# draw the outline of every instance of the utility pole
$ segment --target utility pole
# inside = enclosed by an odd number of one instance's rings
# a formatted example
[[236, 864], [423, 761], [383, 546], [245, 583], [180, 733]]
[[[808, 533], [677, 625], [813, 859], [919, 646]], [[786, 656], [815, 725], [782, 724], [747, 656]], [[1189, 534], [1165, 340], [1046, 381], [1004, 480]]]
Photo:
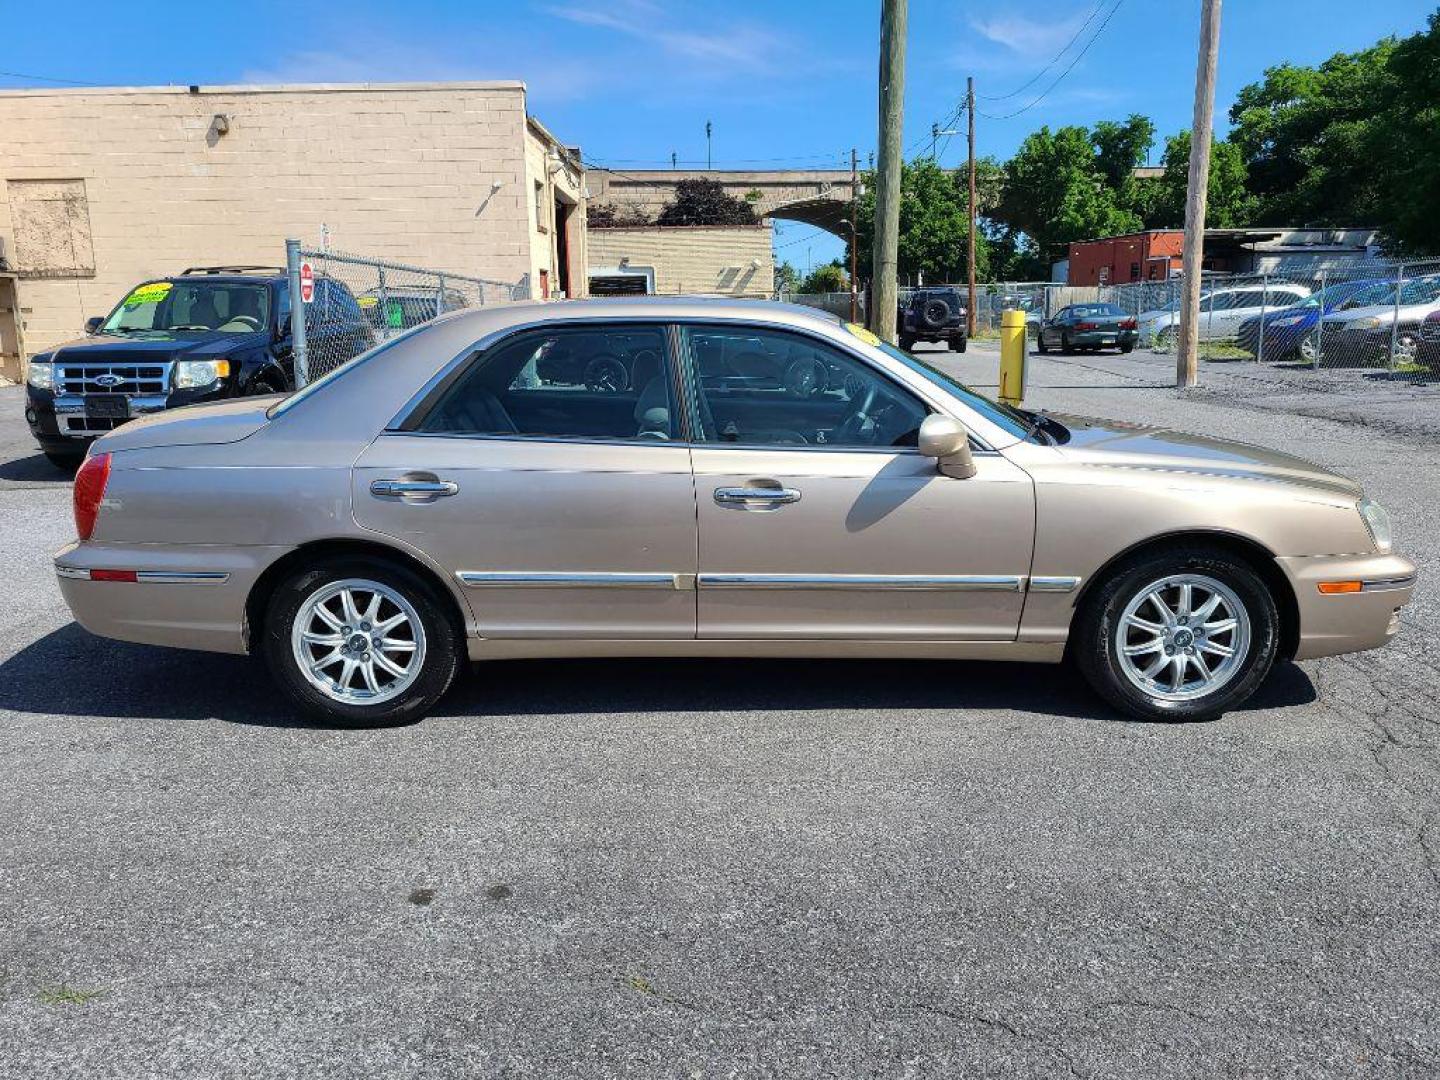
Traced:
[[850, 323], [858, 323], [857, 261], [858, 243], [858, 197], [859, 193], [858, 176], [858, 151], [852, 147], [851, 157], [852, 173], [852, 190], [850, 227]]
[[967, 77], [968, 161], [968, 246], [967, 275], [968, 285], [966, 319], [968, 337], [974, 337], [976, 325], [976, 198], [975, 117], [974, 77]]
[[671, 156], [672, 166], [672, 170], [678, 169], [678, 153], [673, 150]]
[[1177, 386], [1195, 386], [1198, 381], [1198, 329], [1205, 222], [1221, 9], [1221, 0], [1203, 0], [1187, 191], [1182, 273], [1182, 301], [1180, 310], [1177, 361]]
[[712, 122], [707, 120], [705, 128], [707, 143], [707, 170], [713, 170], [712, 155]]
[[938, 123], [932, 123], [931, 127], [932, 135], [932, 148], [931, 155], [932, 161], [936, 159], [938, 147], [938, 139], [940, 136], [940, 128]]
[[884, 340], [893, 344], [896, 338], [899, 209], [903, 151], [901, 146], [903, 117], [904, 75], [908, 0], [882, 0], [879, 70], [878, 160], [872, 270], [872, 310], [870, 314], [871, 330]]

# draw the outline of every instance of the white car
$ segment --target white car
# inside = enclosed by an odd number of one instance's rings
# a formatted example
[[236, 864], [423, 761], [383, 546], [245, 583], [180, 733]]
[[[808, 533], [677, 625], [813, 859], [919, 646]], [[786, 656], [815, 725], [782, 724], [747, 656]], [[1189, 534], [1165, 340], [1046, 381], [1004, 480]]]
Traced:
[[[1240, 325], [1252, 317], [1291, 306], [1302, 301], [1312, 293], [1307, 286], [1290, 283], [1269, 283], [1211, 289], [1201, 294], [1198, 336], [1201, 341], [1233, 340], [1237, 337]], [[1179, 314], [1177, 308], [1144, 311], [1139, 317], [1140, 339], [1162, 350], [1173, 349], [1178, 332]]]

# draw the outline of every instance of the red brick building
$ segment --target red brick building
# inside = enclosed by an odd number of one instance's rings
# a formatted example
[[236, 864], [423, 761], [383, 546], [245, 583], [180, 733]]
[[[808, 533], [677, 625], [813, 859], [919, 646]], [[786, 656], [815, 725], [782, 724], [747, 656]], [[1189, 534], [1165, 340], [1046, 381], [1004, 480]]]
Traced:
[[1183, 245], [1183, 230], [1148, 230], [1143, 232], [1071, 243], [1069, 249], [1068, 284], [1087, 286], [1144, 281], [1163, 281], [1180, 270]]

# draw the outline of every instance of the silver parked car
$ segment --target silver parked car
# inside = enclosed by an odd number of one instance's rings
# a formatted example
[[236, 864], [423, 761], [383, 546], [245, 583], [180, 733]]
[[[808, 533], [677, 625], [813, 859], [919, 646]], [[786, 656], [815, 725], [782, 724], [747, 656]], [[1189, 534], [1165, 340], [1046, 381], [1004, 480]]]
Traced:
[[[230, 653], [263, 652], [278, 683], [298, 705], [340, 722], [368, 724], [414, 720], [437, 703], [465, 659], [584, 656], [932, 657], [1057, 662], [1069, 654], [1105, 699], [1132, 716], [1210, 718], [1248, 698], [1278, 657], [1312, 657], [1378, 647], [1394, 635], [1416, 568], [1391, 550], [1389, 518], [1353, 482], [1285, 454], [1168, 431], [1003, 408], [918, 359], [817, 310], [744, 301], [621, 299], [469, 309], [406, 332], [292, 396], [233, 400], [137, 420], [100, 439], [75, 480], [77, 539], [54, 559], [64, 597], [84, 627], [117, 639]], [[626, 387], [585, 382], [585, 355], [614, 357], [627, 371]], [[813, 378], [753, 377], [735, 371], [740, 356]]]
[[[1242, 323], [1263, 313], [1278, 311], [1302, 302], [1312, 292], [1307, 286], [1291, 283], [1258, 283], [1232, 287], [1207, 287], [1201, 296], [1197, 333], [1200, 341], [1221, 341], [1237, 339]], [[1138, 318], [1140, 340], [1167, 352], [1175, 347], [1179, 324], [1178, 308], [1143, 311]]]

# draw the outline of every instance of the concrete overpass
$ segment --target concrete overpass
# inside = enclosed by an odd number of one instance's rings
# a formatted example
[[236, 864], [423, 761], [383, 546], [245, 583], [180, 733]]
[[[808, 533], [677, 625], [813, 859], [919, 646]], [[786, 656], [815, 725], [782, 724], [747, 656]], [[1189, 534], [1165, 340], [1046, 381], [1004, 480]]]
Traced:
[[848, 240], [848, 224], [852, 185], [849, 169], [750, 171], [714, 170], [656, 170], [613, 172], [590, 167], [585, 174], [591, 203], [607, 203], [620, 208], [637, 208], [652, 220], [673, 197], [676, 183], [685, 179], [707, 179], [719, 181], [730, 195], [751, 201], [759, 218], [777, 217], [809, 224]]

